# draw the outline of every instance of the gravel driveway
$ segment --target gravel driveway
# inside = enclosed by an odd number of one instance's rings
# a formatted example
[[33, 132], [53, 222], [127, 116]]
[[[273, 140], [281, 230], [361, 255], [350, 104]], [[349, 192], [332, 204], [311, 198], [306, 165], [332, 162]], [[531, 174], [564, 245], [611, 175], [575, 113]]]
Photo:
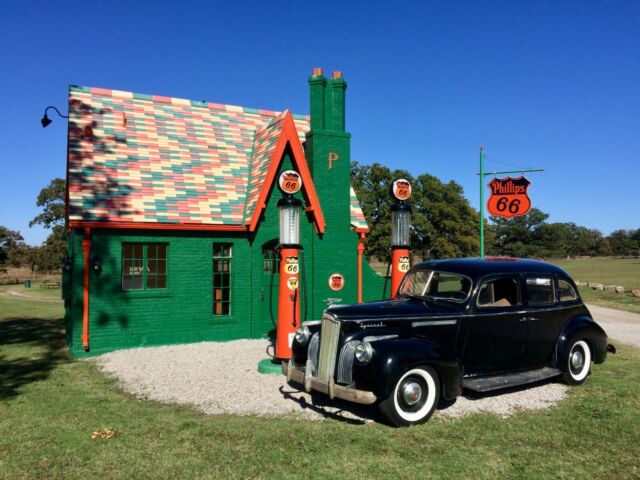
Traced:
[[[324, 395], [310, 395], [286, 384], [284, 376], [258, 374], [257, 363], [266, 357], [267, 340], [238, 340], [224, 343], [206, 342], [193, 344], [122, 350], [99, 356], [95, 360], [103, 371], [119, 380], [124, 390], [137, 396], [167, 403], [187, 404], [207, 414], [228, 414], [265, 416], [284, 415], [296, 415], [310, 419], [339, 418], [352, 422], [366, 422], [378, 419], [376, 408], [357, 405], [337, 400], [330, 400]], [[567, 386], [552, 382], [535, 386], [501, 391], [495, 394], [479, 395], [467, 392], [453, 404], [436, 411], [436, 417], [457, 418], [480, 412], [488, 412], [507, 417], [519, 410], [546, 409], [566, 397]], [[614, 340], [640, 346], [640, 315], [590, 305], [592, 314]], [[598, 365], [593, 368], [598, 374]]]

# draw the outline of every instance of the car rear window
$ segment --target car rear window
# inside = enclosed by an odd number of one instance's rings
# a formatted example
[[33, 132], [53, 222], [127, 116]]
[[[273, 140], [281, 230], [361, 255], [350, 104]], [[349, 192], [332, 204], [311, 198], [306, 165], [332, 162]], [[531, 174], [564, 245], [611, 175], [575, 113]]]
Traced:
[[570, 283], [565, 280], [560, 279], [558, 282], [559, 284], [560, 301], [564, 302], [566, 301], [570, 301], [577, 300], [578, 296], [574, 288]]

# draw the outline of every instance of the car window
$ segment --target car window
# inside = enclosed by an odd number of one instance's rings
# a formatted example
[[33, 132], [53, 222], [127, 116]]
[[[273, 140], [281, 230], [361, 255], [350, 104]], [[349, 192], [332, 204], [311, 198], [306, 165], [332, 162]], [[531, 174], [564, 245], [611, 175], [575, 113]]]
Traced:
[[405, 277], [399, 289], [399, 296], [405, 295], [458, 302], [462, 302], [467, 299], [471, 290], [472, 284], [471, 280], [467, 277], [455, 273], [441, 272], [430, 270], [415, 270], [408, 273]]
[[555, 298], [554, 285], [551, 278], [534, 277], [526, 279], [526, 288], [528, 304], [531, 306], [547, 305], [555, 303]]
[[578, 296], [574, 288], [570, 283], [565, 280], [558, 280], [559, 285], [560, 301], [564, 302], [566, 301], [570, 301], [577, 300]]
[[484, 282], [481, 287], [478, 297], [477, 304], [480, 307], [507, 307], [519, 304], [518, 283], [515, 278], [499, 278]]

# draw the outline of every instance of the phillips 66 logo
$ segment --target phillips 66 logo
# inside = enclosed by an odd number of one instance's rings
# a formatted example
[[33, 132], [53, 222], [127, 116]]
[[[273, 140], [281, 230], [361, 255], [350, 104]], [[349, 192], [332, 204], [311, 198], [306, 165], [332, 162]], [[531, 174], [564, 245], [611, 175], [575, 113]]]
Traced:
[[491, 215], [508, 218], [524, 215], [530, 211], [531, 207], [531, 201], [528, 195], [528, 188], [531, 182], [523, 176], [516, 178], [507, 177], [500, 179], [494, 178], [488, 185], [491, 190], [491, 195], [487, 203], [488, 210]]

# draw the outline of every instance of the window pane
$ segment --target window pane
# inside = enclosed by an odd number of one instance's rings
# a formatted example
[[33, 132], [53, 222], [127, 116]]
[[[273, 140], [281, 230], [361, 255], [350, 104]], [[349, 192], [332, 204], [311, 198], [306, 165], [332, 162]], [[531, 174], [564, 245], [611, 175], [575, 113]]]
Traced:
[[132, 258], [133, 254], [133, 246], [130, 244], [125, 244], [123, 247], [123, 258], [127, 258], [128, 259]]
[[577, 299], [577, 294], [571, 284], [564, 280], [559, 280], [560, 298], [561, 301], [571, 301]]
[[123, 290], [127, 290], [132, 289], [132, 288], [133, 283], [132, 278], [130, 275], [124, 275], [122, 279], [122, 286]]
[[155, 259], [156, 257], [156, 246], [154, 245], [149, 245], [148, 247], [148, 251], [147, 255], [148, 259]]
[[158, 275], [157, 278], [157, 288], [166, 288], [166, 275]]
[[500, 278], [484, 283], [481, 288], [478, 298], [477, 305], [485, 307], [507, 307], [519, 304], [518, 284], [516, 280], [512, 278]]
[[230, 315], [231, 280], [231, 259], [232, 247], [228, 244], [219, 244], [215, 243], [212, 247], [213, 259], [212, 258], [213, 292], [213, 315]]
[[133, 247], [133, 248], [134, 257], [137, 259], [142, 259], [143, 255], [143, 246], [140, 244], [135, 244]]
[[547, 305], [555, 302], [555, 297], [554, 293], [553, 282], [551, 278], [528, 278], [526, 281], [527, 296], [529, 305]]
[[166, 245], [158, 245], [157, 250], [157, 255], [158, 259], [166, 259]]
[[156, 268], [156, 272], [159, 274], [165, 274], [166, 272], [166, 260], [159, 260], [157, 263]]
[[156, 287], [156, 277], [154, 276], [148, 276], [147, 279], [147, 288], [151, 289], [155, 289]]

